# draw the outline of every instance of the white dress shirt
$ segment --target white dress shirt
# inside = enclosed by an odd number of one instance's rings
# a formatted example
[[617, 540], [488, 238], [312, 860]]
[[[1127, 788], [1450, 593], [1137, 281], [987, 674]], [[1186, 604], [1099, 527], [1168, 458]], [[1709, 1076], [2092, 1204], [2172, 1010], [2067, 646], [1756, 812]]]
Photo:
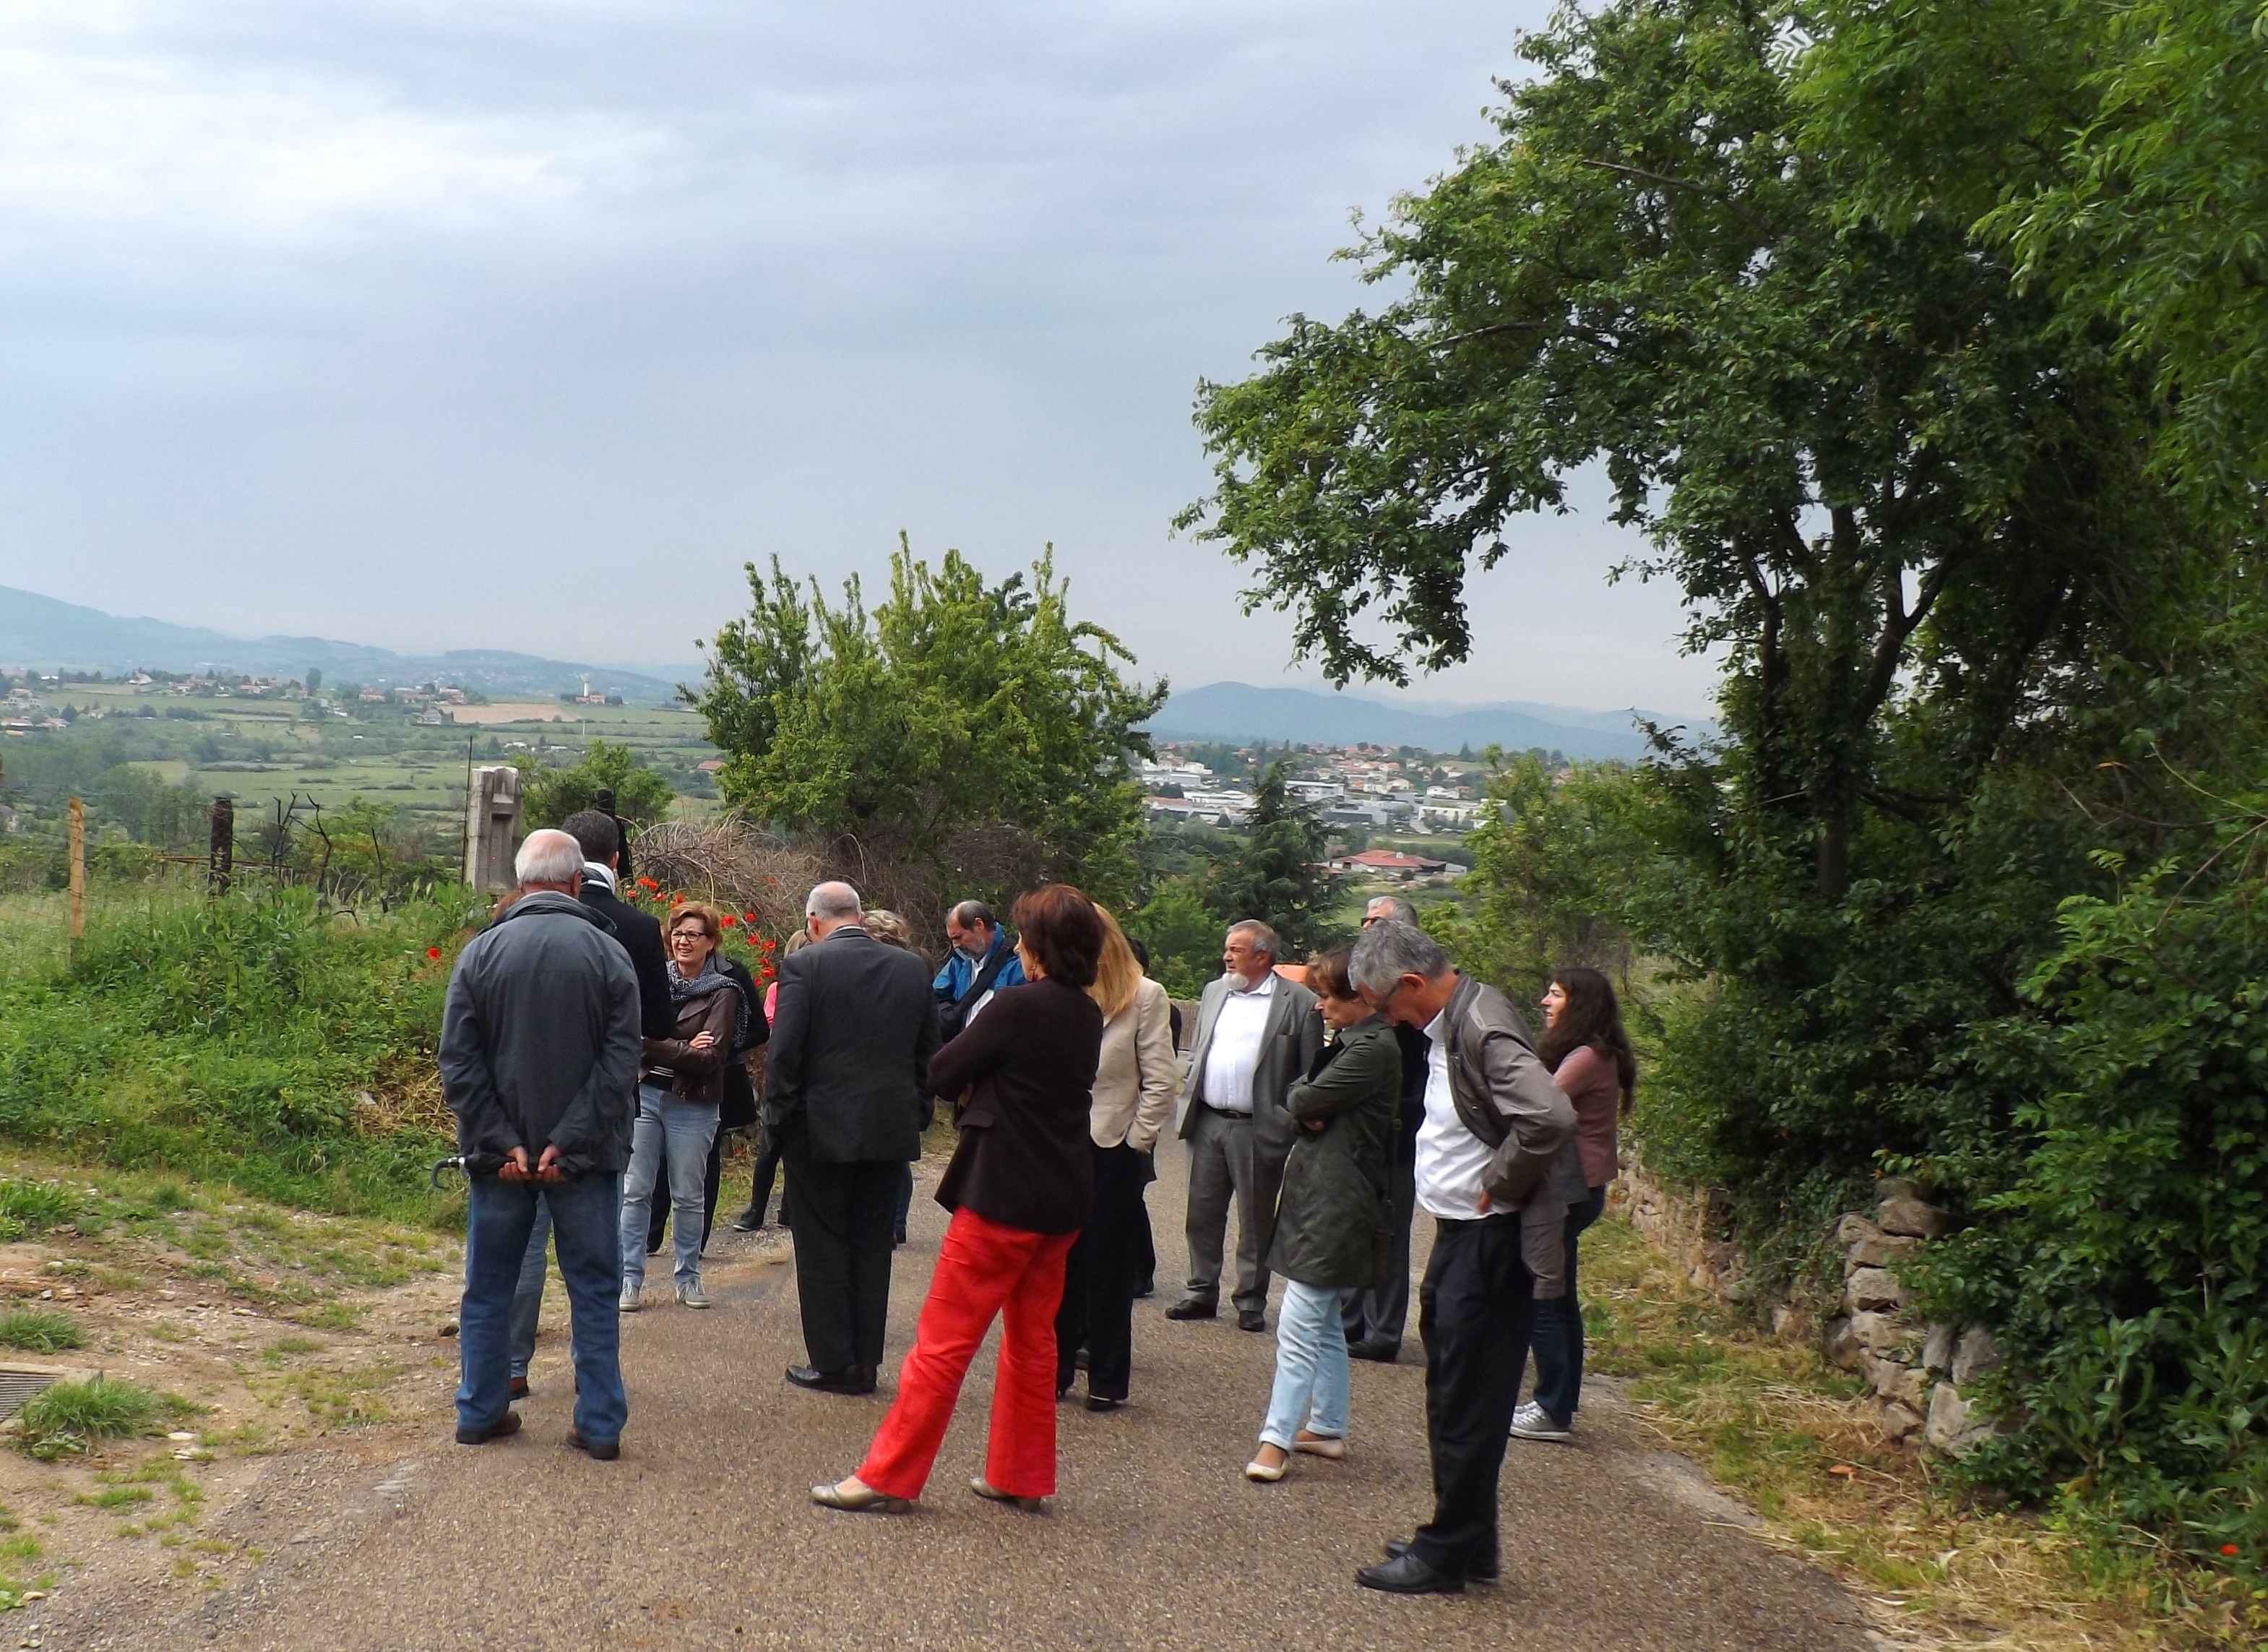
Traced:
[[1425, 1118], [1417, 1139], [1414, 1169], [1418, 1206], [1430, 1214], [1455, 1221], [1472, 1221], [1487, 1214], [1480, 1206], [1484, 1175], [1495, 1153], [1465, 1126], [1455, 1110], [1448, 1069], [1447, 1007], [1424, 1029], [1429, 1040], [1428, 1074], [1425, 1095]]
[[1219, 1111], [1250, 1116], [1254, 1110], [1254, 1085], [1276, 981], [1272, 970], [1248, 991], [1230, 991], [1222, 999], [1208, 1048], [1201, 1101]]

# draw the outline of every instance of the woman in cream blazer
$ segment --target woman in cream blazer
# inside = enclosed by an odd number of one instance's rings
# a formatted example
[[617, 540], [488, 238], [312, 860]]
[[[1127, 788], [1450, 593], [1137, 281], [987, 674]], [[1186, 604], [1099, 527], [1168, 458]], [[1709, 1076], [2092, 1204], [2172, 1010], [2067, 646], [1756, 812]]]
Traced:
[[1171, 1117], [1179, 1087], [1179, 1070], [1170, 1028], [1171, 1007], [1163, 987], [1145, 976], [1111, 914], [1098, 907], [1107, 934], [1097, 979], [1090, 991], [1106, 1017], [1089, 1120], [1095, 1182], [1092, 1215], [1070, 1254], [1057, 1325], [1058, 1396], [1071, 1390], [1081, 1347], [1087, 1352], [1087, 1410], [1108, 1412], [1126, 1402], [1130, 1385], [1136, 1240], [1143, 1219], [1142, 1193], [1151, 1176], [1150, 1153]]

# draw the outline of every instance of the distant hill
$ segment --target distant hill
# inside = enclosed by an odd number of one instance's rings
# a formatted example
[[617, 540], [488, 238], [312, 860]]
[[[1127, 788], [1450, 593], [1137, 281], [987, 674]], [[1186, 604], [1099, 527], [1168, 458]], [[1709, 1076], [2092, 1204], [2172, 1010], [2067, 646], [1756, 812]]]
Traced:
[[1369, 742], [1451, 754], [1469, 746], [1476, 754], [1492, 742], [1510, 750], [1537, 749], [1557, 751], [1572, 758], [1638, 758], [1646, 748], [1636, 720], [1641, 714], [1666, 723], [1699, 722], [1629, 711], [1601, 712], [1517, 702], [1462, 706], [1436, 702], [1391, 704], [1349, 695], [1222, 682], [1171, 696], [1147, 726], [1159, 737], [1243, 742], [1259, 741], [1338, 746]]
[[320, 668], [329, 682], [386, 688], [438, 679], [497, 697], [525, 694], [546, 698], [579, 690], [585, 675], [595, 690], [618, 692], [630, 704], [663, 705], [674, 702], [674, 682], [623, 668], [595, 667], [506, 651], [462, 650], [423, 657], [326, 638], [277, 637], [250, 638], [147, 618], [125, 618], [20, 590], [0, 586], [0, 664], [17, 668], [97, 670], [110, 674], [140, 668], [180, 672], [210, 669], [298, 677], [310, 667]]

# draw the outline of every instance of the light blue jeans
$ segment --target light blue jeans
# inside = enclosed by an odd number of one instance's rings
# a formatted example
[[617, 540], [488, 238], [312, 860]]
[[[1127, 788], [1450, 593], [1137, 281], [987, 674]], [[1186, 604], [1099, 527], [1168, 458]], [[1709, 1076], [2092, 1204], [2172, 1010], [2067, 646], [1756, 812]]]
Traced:
[[526, 1255], [523, 1259], [511, 1310], [510, 1332], [511, 1339], [510, 1375], [524, 1379], [529, 1375], [538, 1330], [541, 1304], [547, 1280], [549, 1252], [553, 1224], [549, 1203], [539, 1200]]
[[1277, 1331], [1277, 1367], [1270, 1409], [1258, 1435], [1261, 1442], [1290, 1452], [1297, 1433], [1303, 1426], [1312, 1434], [1326, 1437], [1345, 1436], [1351, 1381], [1338, 1287], [1319, 1287], [1287, 1280]]
[[622, 1283], [644, 1284], [650, 1203], [663, 1157], [666, 1154], [673, 1213], [671, 1230], [676, 1284], [681, 1287], [699, 1280], [700, 1247], [704, 1229], [703, 1202], [707, 1157], [718, 1127], [719, 1110], [716, 1103], [688, 1102], [652, 1086], [641, 1085], [630, 1162], [625, 1177], [620, 1226]]

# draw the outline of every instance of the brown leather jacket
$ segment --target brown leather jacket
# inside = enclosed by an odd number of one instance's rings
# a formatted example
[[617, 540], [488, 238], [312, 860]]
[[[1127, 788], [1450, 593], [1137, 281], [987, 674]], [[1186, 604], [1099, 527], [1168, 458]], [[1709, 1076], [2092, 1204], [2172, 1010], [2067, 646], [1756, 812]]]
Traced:
[[[679, 1009], [674, 1037], [644, 1039], [640, 1081], [666, 1088], [683, 1100], [716, 1104], [722, 1101], [724, 1065], [733, 1048], [740, 1012], [740, 995], [737, 987], [727, 985], [686, 1001]], [[704, 1049], [694, 1050], [691, 1041], [702, 1031], [711, 1033], [714, 1041]]]

